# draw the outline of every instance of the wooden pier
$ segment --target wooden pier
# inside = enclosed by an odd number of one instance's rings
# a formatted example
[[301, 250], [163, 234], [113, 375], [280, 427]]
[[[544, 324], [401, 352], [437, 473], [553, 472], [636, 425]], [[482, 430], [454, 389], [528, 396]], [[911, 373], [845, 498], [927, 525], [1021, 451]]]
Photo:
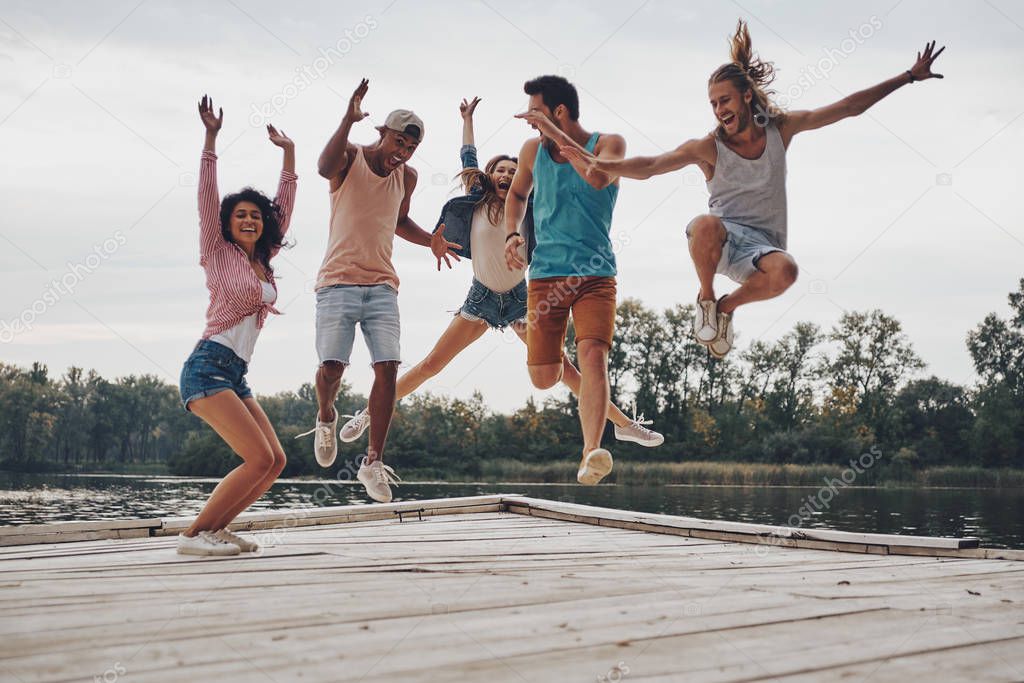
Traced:
[[422, 682], [715, 681], [1020, 681], [1024, 670], [1024, 551], [980, 548], [977, 539], [932, 538], [785, 528], [605, 509], [505, 494], [388, 504], [305, 509], [243, 515], [232, 528], [246, 530], [266, 546], [262, 553], [223, 558], [177, 556], [174, 537], [189, 520], [153, 519], [0, 527], [0, 682], [73, 681], [137, 682], [232, 681], [283, 683], [298, 681]]

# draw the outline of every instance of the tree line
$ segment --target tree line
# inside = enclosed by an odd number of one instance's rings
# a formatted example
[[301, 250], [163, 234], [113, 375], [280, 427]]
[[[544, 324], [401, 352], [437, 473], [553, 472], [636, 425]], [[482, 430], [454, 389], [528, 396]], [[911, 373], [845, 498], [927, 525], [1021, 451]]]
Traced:
[[[612, 399], [649, 417], [666, 437], [665, 445], [649, 451], [633, 444], [615, 443], [612, 452], [630, 459], [677, 462], [693, 460], [842, 465], [874, 446], [908, 469], [949, 465], [1024, 468], [1024, 278], [1010, 296], [1010, 318], [989, 314], [965, 337], [978, 377], [974, 386], [962, 386], [924, 373], [925, 366], [896, 319], [879, 310], [844, 313], [829, 330], [801, 321], [775, 342], [756, 340], [724, 360], [717, 360], [691, 338], [692, 303], [656, 311], [631, 298], [618, 306], [615, 343], [609, 358]], [[146, 463], [163, 464], [175, 474], [221, 475], [235, 464], [233, 455], [212, 430], [181, 409], [177, 388], [152, 375], [132, 375], [111, 380], [74, 366], [55, 378], [41, 362], [25, 369], [0, 362], [0, 468], [22, 470], [118, 469]], [[510, 415], [490, 411], [479, 392], [467, 400], [422, 392], [400, 402], [388, 441], [389, 460], [402, 469], [439, 472], [447, 476], [473, 477], [486, 459], [497, 458], [533, 463], [576, 459], [580, 439], [574, 397], [555, 393], [539, 404], [532, 399]], [[290, 457], [285, 476], [323, 474], [312, 457], [312, 441], [292, 438], [306, 429], [316, 410], [314, 387], [306, 383], [297, 390], [259, 397]], [[363, 407], [367, 399], [344, 384], [337, 404], [343, 413]], [[343, 443], [342, 455], [351, 458], [359, 452]], [[574, 348], [570, 331], [566, 352]]]

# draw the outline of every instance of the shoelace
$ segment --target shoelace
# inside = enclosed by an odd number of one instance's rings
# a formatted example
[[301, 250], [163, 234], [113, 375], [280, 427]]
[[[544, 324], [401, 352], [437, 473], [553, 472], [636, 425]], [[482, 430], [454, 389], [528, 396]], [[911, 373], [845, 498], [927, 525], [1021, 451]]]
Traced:
[[364, 421], [370, 417], [368, 411], [360, 410], [356, 414], [352, 415], [346, 414], [341, 416], [345, 418], [349, 418], [357, 420], [357, 426], [361, 426]]
[[401, 479], [390, 466], [384, 464], [379, 462], [369, 466], [373, 472], [378, 483], [397, 486]]
[[653, 424], [653, 420], [646, 419], [644, 413], [637, 414], [637, 413], [634, 407], [634, 414], [630, 426], [634, 427], [646, 435], [654, 433], [650, 430], [643, 426], [645, 425]]
[[333, 435], [333, 426], [330, 424], [319, 424], [313, 428], [313, 429], [295, 436], [296, 439], [312, 434], [315, 432], [320, 431], [321, 432], [317, 435], [322, 443], [329, 442]]
[[211, 543], [217, 545], [225, 545], [229, 543], [219, 538], [212, 532], [207, 530], [208, 531], [200, 531], [198, 536]]

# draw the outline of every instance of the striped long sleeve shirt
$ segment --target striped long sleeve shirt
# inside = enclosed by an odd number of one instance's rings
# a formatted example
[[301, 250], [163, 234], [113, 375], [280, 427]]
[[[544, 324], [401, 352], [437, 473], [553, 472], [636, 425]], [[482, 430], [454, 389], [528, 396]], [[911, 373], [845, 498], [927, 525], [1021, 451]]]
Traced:
[[[198, 193], [200, 232], [200, 264], [204, 270], [210, 299], [206, 314], [206, 324], [202, 338], [207, 339], [232, 327], [251, 314], [258, 313], [258, 327], [262, 328], [268, 315], [281, 313], [271, 304], [263, 302], [262, 286], [245, 253], [239, 246], [224, 239], [220, 224], [220, 198], [217, 185], [216, 162], [217, 157], [214, 152], [204, 150], [201, 159]], [[282, 170], [275, 202], [280, 209], [279, 224], [283, 236], [288, 230], [297, 187], [297, 174]], [[276, 289], [274, 278], [270, 273], [270, 284]]]

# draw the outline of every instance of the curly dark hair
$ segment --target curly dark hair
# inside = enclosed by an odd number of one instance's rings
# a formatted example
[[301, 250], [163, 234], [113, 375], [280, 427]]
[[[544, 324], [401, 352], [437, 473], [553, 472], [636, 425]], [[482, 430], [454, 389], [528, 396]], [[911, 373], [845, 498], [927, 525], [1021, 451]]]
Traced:
[[226, 241], [234, 243], [230, 226], [231, 215], [239, 202], [246, 201], [256, 204], [262, 214], [263, 228], [262, 233], [255, 246], [254, 253], [269, 277], [274, 272], [269, 260], [282, 248], [286, 246], [281, 230], [281, 209], [275, 202], [261, 192], [251, 187], [246, 187], [238, 192], [224, 196], [220, 206], [220, 216], [221, 234]]

